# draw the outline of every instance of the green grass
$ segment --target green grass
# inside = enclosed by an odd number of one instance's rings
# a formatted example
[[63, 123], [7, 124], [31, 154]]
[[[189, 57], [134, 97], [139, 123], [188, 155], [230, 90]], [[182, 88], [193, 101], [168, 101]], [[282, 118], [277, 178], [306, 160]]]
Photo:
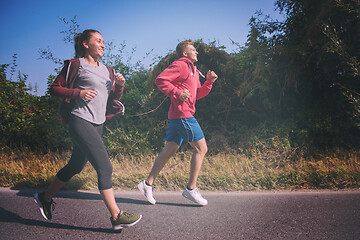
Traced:
[[[254, 149], [245, 154], [233, 152], [213, 154], [207, 154], [204, 160], [198, 181], [198, 187], [203, 190], [242, 191], [257, 190], [282, 190], [305, 189], [358, 189], [360, 185], [360, 152], [344, 152], [340, 151], [304, 158], [297, 149], [271, 151], [267, 150], [262, 151]], [[51, 152], [44, 154], [35, 153], [27, 149], [17, 150], [2, 148], [0, 152], [0, 187], [15, 187], [41, 188], [47, 186], [56, 174], [67, 162], [72, 152], [59, 153]], [[112, 159], [113, 169], [113, 185], [115, 189], [131, 190], [136, 189], [136, 185], [148, 175], [156, 156], [152, 154], [146, 155], [138, 154], [134, 156], [118, 155]], [[177, 153], [166, 165], [155, 182], [156, 190], [180, 190], [187, 184], [190, 165], [191, 151]], [[97, 178], [96, 173], [89, 163], [82, 172], [76, 176], [66, 185], [65, 189], [97, 189]]]

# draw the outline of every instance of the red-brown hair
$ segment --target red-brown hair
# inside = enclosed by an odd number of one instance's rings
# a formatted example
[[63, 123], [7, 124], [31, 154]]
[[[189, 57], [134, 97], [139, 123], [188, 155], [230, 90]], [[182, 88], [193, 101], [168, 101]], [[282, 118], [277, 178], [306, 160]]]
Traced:
[[194, 45], [194, 42], [191, 40], [185, 40], [183, 41], [182, 41], [178, 44], [176, 48], [176, 52], [178, 57], [179, 58], [183, 57], [183, 53], [188, 45]]

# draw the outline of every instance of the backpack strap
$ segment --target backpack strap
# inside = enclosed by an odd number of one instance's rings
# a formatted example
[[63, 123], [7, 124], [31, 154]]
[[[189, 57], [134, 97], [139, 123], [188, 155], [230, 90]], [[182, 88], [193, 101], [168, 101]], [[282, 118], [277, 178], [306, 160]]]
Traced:
[[115, 77], [115, 72], [114, 68], [110, 67], [106, 65], [104, 66], [106, 66], [108, 70], [110, 75], [110, 79], [112, 83], [112, 87], [114, 85]]
[[80, 67], [80, 63], [79, 59], [71, 59], [73, 60], [69, 60], [69, 65], [67, 71], [66, 80], [67, 88], [74, 88], [75, 80], [77, 76]]

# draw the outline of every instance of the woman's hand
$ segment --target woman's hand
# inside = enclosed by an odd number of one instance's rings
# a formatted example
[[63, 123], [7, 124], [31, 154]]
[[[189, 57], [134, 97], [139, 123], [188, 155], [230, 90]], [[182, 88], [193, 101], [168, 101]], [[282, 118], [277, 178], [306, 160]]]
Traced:
[[115, 73], [115, 83], [118, 85], [122, 86], [124, 85], [126, 80], [125, 79], [122, 74], [118, 73]]
[[80, 96], [83, 100], [87, 100], [91, 101], [92, 100], [97, 96], [97, 92], [92, 90], [81, 90], [80, 92]]

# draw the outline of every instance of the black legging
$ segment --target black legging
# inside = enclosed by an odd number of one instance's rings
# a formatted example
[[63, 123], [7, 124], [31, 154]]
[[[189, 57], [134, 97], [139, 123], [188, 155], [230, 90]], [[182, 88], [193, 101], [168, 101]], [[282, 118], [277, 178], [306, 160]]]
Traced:
[[76, 174], [81, 172], [88, 160], [96, 170], [98, 177], [98, 186], [99, 190], [104, 190], [112, 188], [112, 173], [113, 169], [105, 146], [102, 139], [103, 124], [99, 125], [94, 124], [73, 115], [70, 116], [69, 123], [69, 132], [74, 144], [72, 155], [67, 165], [60, 170], [57, 174], [57, 176], [62, 182], [67, 182]]

